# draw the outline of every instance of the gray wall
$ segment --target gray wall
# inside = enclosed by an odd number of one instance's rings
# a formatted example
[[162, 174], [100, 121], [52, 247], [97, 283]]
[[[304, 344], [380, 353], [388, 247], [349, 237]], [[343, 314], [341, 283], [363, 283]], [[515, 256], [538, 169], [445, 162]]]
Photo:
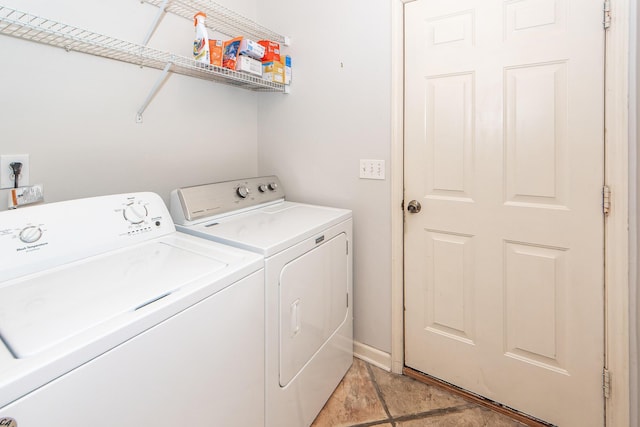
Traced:
[[[356, 340], [388, 353], [391, 349], [391, 225], [390, 218], [391, 62], [391, 2], [384, 0], [368, 0], [305, 2], [290, 0], [271, 0], [266, 3], [259, 3], [259, 14], [264, 24], [292, 37], [292, 43], [288, 51], [292, 55], [293, 67], [292, 94], [282, 97], [260, 97], [258, 119], [259, 142], [258, 161], [260, 174], [277, 174], [282, 180], [291, 199], [311, 203], [334, 205], [352, 209], [354, 217], [354, 334]], [[380, 159], [386, 161], [386, 181], [359, 180], [359, 159]]]
[[[291, 95], [260, 94], [179, 75], [171, 75], [145, 111], [143, 124], [135, 124], [135, 115], [161, 72], [0, 35], [0, 130], [0, 154], [30, 154], [30, 183], [44, 183], [46, 201], [51, 202], [82, 197], [141, 190], [158, 192], [168, 203], [169, 192], [177, 187], [263, 174], [279, 174], [290, 199], [349, 208], [354, 211], [354, 280], [355, 340], [390, 353], [390, 117], [390, 2], [383, 0], [300, 2], [289, 0], [215, 0], [225, 6], [293, 38], [289, 52], [293, 58], [294, 82]], [[132, 42], [141, 43], [158, 9], [135, 0], [84, 0], [3, 0], [3, 5]], [[148, 45], [185, 56], [190, 56], [194, 29], [191, 21], [167, 14]], [[386, 181], [358, 180], [359, 159], [385, 159], [388, 177]], [[0, 190], [0, 211], [6, 207], [7, 191]]]

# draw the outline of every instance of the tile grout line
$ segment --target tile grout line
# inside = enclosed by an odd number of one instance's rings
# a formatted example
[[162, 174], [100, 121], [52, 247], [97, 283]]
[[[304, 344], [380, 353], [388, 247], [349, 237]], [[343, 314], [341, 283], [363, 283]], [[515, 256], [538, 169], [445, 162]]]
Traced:
[[353, 427], [370, 427], [390, 423], [393, 427], [397, 427], [396, 421], [407, 421], [423, 419], [439, 415], [460, 412], [476, 406], [471, 403], [450, 407], [437, 409], [409, 415], [402, 415], [395, 418], [392, 416], [385, 401], [384, 396], [375, 378], [371, 367], [367, 362], [366, 367], [369, 378], [375, 390], [379, 400], [388, 418], [387, 420], [378, 420], [374, 422], [365, 423], [352, 426]]
[[469, 403], [463, 405], [434, 409], [427, 411], [414, 414], [405, 415], [395, 418], [395, 421], [404, 421], [419, 420], [437, 416], [442, 415], [451, 414], [466, 411], [464, 410], [475, 408], [476, 405]]
[[367, 362], [366, 366], [369, 377], [375, 389], [379, 399], [388, 418], [388, 421], [391, 423], [392, 427], [396, 427], [396, 424], [391, 415], [383, 395], [381, 391], [373, 373], [371, 366]]
[[[348, 426], [351, 427], [371, 427], [383, 425], [388, 425], [389, 423], [393, 423], [393, 420], [384, 419], [382, 420], [381, 420], [359, 424]], [[395, 422], [393, 425], [395, 426]]]

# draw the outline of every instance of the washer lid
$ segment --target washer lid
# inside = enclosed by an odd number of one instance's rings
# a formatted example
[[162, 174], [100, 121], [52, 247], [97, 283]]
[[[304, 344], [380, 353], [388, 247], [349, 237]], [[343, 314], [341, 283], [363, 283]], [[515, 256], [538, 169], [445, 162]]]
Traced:
[[200, 277], [225, 268], [225, 263], [207, 256], [160, 241], [155, 241], [144, 245], [92, 258], [9, 282], [6, 287], [0, 287], [0, 337], [18, 359], [35, 355], [69, 338], [108, 320], [143, 307], [168, 295]]
[[198, 236], [228, 244], [262, 254], [268, 257], [311, 237], [334, 225], [351, 218], [351, 211], [349, 210], [284, 201], [284, 202], [193, 226], [177, 226], [178, 229]]

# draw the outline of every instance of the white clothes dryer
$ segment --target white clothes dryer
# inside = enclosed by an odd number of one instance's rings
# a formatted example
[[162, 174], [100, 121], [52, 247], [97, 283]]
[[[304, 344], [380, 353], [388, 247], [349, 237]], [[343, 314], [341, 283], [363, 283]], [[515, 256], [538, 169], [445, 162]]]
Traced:
[[0, 425], [16, 425], [20, 427], [133, 427], [166, 425], [201, 426], [264, 426], [264, 258], [257, 254], [176, 232], [164, 202], [154, 193], [133, 193], [46, 204], [0, 213]]
[[174, 190], [171, 195], [170, 208], [176, 227], [180, 231], [258, 253], [265, 256], [266, 329], [266, 427], [305, 427], [311, 424], [351, 365], [353, 357], [352, 274], [352, 213], [348, 210], [285, 201], [285, 193], [277, 177], [267, 176], [195, 186]]

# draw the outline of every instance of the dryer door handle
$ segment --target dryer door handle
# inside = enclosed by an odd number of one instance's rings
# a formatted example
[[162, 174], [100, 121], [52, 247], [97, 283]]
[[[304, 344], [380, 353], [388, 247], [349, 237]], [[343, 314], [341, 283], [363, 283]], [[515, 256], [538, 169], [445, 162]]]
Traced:
[[291, 305], [290, 311], [291, 315], [291, 337], [293, 337], [299, 333], [301, 328], [300, 323], [300, 299], [296, 299]]

